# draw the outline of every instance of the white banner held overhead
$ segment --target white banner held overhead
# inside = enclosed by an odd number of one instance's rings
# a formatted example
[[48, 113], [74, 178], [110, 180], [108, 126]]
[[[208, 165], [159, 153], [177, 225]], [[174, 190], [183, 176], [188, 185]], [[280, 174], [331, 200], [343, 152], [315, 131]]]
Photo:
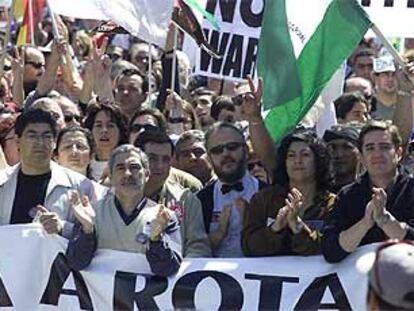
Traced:
[[174, 0], [70, 0], [53, 0], [49, 2], [54, 13], [81, 19], [110, 20], [121, 26], [134, 35], [142, 39], [155, 44], [163, 48], [171, 18]]
[[251, 310], [262, 309], [288, 310], [299, 309], [330, 309], [361, 310], [365, 309], [367, 283], [366, 276], [356, 270], [355, 266], [361, 255], [371, 257], [374, 245], [363, 248], [339, 264], [332, 265], [325, 262], [321, 256], [301, 257], [275, 257], [240, 259], [190, 259], [184, 260], [179, 271], [174, 277], [168, 278], [156, 277], [151, 275], [145, 256], [131, 253], [112, 251], [98, 251], [90, 267], [80, 273], [71, 271], [64, 256], [67, 241], [60, 237], [48, 235], [37, 225], [0, 226], [0, 310], [114, 310], [123, 309], [134, 310], [134, 305], [139, 309], [196, 309], [215, 310], [219, 308]]

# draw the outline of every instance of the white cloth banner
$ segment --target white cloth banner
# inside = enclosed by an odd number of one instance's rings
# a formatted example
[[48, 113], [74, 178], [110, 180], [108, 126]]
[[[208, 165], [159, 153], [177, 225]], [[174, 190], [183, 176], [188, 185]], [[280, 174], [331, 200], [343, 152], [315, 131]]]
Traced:
[[148, 265], [144, 255], [105, 250], [98, 251], [90, 267], [80, 273], [70, 271], [64, 256], [66, 241], [61, 237], [47, 235], [37, 224], [0, 227], [0, 310], [96, 310], [141, 309], [154, 309], [169, 310], [180, 308], [215, 310], [219, 308], [251, 310], [260, 309], [278, 309], [283, 310], [304, 309], [308, 310], [325, 309], [364, 310], [365, 306], [367, 283], [366, 276], [355, 268], [361, 256], [372, 258], [374, 245], [362, 248], [339, 264], [332, 265], [325, 262], [321, 256], [303, 257], [277, 257], [234, 259], [185, 259], [178, 273], [173, 277], [167, 279], [150, 275]]
[[132, 34], [140, 38], [153, 43], [163, 48], [165, 43], [168, 27], [170, 23], [173, 6], [173, 0], [69, 0], [49, 0], [49, 3], [54, 13], [81, 19], [110, 20], [123, 27]]

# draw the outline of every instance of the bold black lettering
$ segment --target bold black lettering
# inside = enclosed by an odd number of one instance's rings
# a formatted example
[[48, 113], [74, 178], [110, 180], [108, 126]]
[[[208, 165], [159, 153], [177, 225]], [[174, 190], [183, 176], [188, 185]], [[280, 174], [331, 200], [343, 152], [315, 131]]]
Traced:
[[371, 0], [362, 0], [361, 3], [362, 6], [368, 6], [368, 8], [371, 4]]
[[221, 295], [221, 301], [219, 309], [222, 310], [238, 310], [242, 308], [244, 299], [242, 289], [238, 282], [231, 276], [221, 272], [215, 271], [196, 271], [185, 275], [176, 282], [172, 295], [172, 301], [175, 309], [196, 309], [195, 302], [195, 292], [199, 283], [204, 279], [209, 277], [215, 280], [220, 287]]
[[282, 292], [283, 284], [284, 282], [291, 283], [299, 283], [299, 278], [295, 277], [286, 277], [274, 276], [251, 274], [246, 274], [245, 278], [249, 280], [260, 280], [260, 290], [259, 305], [257, 309], [262, 310], [279, 310]]
[[[47, 286], [42, 296], [40, 303], [45, 304], [53, 305], [57, 306], [59, 301], [60, 295], [70, 295], [77, 296], [80, 304], [80, 308], [84, 310], [93, 310], [92, 301], [85, 282], [81, 274], [77, 271], [71, 270], [63, 253], [59, 253], [55, 259], [52, 265], [51, 273], [49, 278]], [[63, 289], [63, 287], [70, 274], [71, 272], [73, 275], [76, 290], [67, 289]]]
[[[221, 33], [212, 29], [209, 42], [214, 49], [221, 55], [225, 55], [230, 35], [229, 33]], [[207, 71], [212, 61], [212, 65], [211, 72], [218, 74], [220, 74], [223, 63], [223, 58], [217, 58], [219, 59], [213, 58], [212, 60], [212, 56], [202, 49], [200, 49], [201, 53], [200, 58], [200, 69], [203, 71]], [[204, 29], [205, 34], [208, 39], [210, 32], [208, 29]]]
[[[150, 275], [139, 274], [117, 271], [115, 277], [113, 305], [114, 310], [134, 310], [134, 304], [135, 302], [139, 310], [159, 310], [159, 309], [154, 299], [154, 297], [159, 295], [166, 291], [168, 286], [167, 278]], [[145, 278], [145, 286], [143, 290], [139, 292], [135, 292], [136, 281], [138, 276]]]
[[414, 8], [414, 0], [408, 0], [407, 5], [408, 8]]
[[241, 77], [245, 78], [249, 74], [254, 78], [255, 71], [257, 59], [258, 47], [258, 42], [259, 42], [257, 38], [249, 38], [248, 42], [247, 51], [245, 59], [243, 71], [243, 76]]
[[[321, 277], [316, 278], [303, 293], [295, 307], [295, 310], [314, 310], [329, 309], [348, 310], [352, 310], [350, 304], [343, 287], [336, 273], [332, 273]], [[336, 303], [330, 304], [326, 303], [326, 304], [321, 303], [322, 298], [326, 290], [328, 287]]]
[[384, 2], [384, 6], [387, 7], [393, 7], [394, 5], [394, 0], [385, 0]]
[[1, 278], [0, 279], [0, 307], [13, 307], [12, 301], [11, 300], [9, 296]]
[[223, 22], [227, 22], [232, 23], [234, 18], [237, 1], [219, 0], [208, 0], [206, 6], [206, 10], [209, 12], [214, 15], [217, 5], [217, 1], [219, 1], [219, 5], [222, 18]]
[[244, 1], [241, 1], [240, 8], [241, 18], [245, 24], [249, 26], [250, 27], [254, 27], [256, 28], [261, 27], [262, 22], [265, 3], [263, 0], [263, 5], [262, 10], [258, 13], [256, 13], [252, 12], [252, 6], [253, 0], [249, 0]]
[[224, 66], [223, 71], [223, 75], [229, 76], [231, 71], [233, 77], [240, 77], [241, 73], [242, 62], [243, 54], [243, 43], [244, 37], [240, 35], [233, 35], [226, 57]]

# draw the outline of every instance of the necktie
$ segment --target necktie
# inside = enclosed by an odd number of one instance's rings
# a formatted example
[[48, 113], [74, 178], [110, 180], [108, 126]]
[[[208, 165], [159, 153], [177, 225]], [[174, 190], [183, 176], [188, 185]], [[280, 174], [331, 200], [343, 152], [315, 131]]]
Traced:
[[222, 185], [221, 190], [222, 194], [224, 194], [228, 193], [233, 190], [240, 192], [244, 190], [244, 187], [242, 183], [241, 182], [237, 182], [237, 183], [231, 185], [227, 185], [227, 184]]

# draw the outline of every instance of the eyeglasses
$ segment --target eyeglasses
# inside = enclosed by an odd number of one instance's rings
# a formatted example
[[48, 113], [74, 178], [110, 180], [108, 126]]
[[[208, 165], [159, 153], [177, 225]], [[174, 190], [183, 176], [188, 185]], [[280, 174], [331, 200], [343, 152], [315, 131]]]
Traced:
[[44, 67], [45, 65], [45, 64], [38, 62], [26, 61], [25, 64], [28, 64], [32, 66], [36, 69], [40, 69]]
[[228, 142], [230, 143], [215, 146], [215, 147], [210, 148], [209, 153], [213, 154], [214, 155], [218, 155], [223, 153], [226, 148], [230, 152], [238, 150], [240, 148], [245, 145], [244, 143], [240, 142]]
[[141, 131], [141, 130], [148, 131], [160, 129], [156, 126], [151, 124], [132, 124], [130, 127], [130, 132], [133, 133], [137, 133]]
[[73, 122], [71, 121], [76, 120], [78, 122], [82, 121], [81, 120], [81, 116], [79, 115], [74, 114], [70, 112], [64, 114], [64, 120], [66, 123]]
[[234, 97], [233, 95], [232, 100], [235, 106], [241, 106], [243, 102], [243, 100], [244, 94], [240, 94], [235, 96]]

